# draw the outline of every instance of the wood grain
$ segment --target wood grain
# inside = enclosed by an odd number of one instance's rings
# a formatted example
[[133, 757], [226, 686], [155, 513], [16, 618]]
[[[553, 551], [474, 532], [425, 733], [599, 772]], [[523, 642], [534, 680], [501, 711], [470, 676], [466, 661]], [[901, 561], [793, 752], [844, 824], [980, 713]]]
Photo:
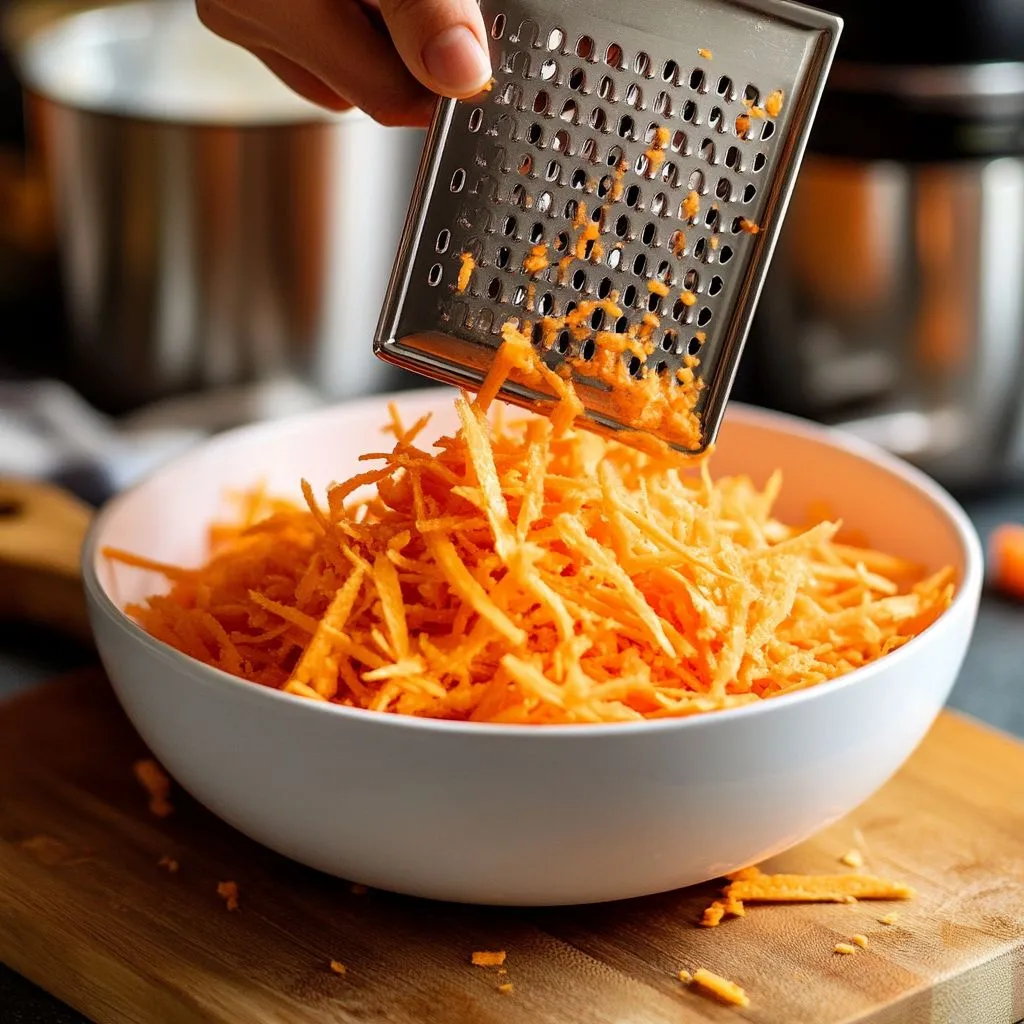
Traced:
[[[174, 815], [152, 818], [130, 766], [144, 751], [100, 676], [67, 680], [0, 707], [0, 958], [101, 1024], [371, 1024], [679, 1024], [739, 1020], [776, 1024], [1009, 1024], [1024, 1017], [1024, 745], [962, 718], [946, 713], [900, 775], [854, 815], [768, 866], [781, 870], [834, 872], [861, 830], [868, 869], [912, 883], [920, 895], [910, 903], [750, 908], [746, 917], [706, 931], [694, 924], [715, 885], [614, 905], [531, 911], [444, 906], [373, 892], [365, 894], [268, 853], [221, 823], [179, 791]], [[683, 988], [675, 974], [703, 966], [740, 982], [752, 998], [749, 1010], [728, 1009]], [[472, 950], [507, 949], [507, 976], [469, 964]], [[854, 956], [834, 956], [833, 945], [859, 932], [869, 936], [870, 947]], [[241, 909], [230, 914], [215, 891], [218, 881], [239, 883]], [[172, 875], [156, 864], [163, 854], [177, 858], [181, 870]], [[876, 919], [894, 908], [900, 921], [887, 928]], [[347, 965], [343, 977], [329, 971], [331, 958]], [[712, 812], [696, 829], [714, 828]]]

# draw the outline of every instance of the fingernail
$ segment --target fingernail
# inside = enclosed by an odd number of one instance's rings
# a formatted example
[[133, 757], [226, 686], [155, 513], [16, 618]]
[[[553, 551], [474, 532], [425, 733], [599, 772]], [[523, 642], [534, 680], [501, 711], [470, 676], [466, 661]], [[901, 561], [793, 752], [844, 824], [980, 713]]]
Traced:
[[456, 25], [446, 29], [433, 38], [425, 47], [422, 54], [423, 62], [428, 73], [445, 92], [457, 97], [469, 95], [481, 88], [490, 76], [490, 60], [473, 32], [464, 25]]

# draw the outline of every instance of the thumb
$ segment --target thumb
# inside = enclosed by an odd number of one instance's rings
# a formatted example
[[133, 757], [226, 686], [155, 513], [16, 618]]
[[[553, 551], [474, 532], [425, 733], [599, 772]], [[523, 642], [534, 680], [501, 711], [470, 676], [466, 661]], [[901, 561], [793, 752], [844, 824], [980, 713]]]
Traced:
[[380, 9], [400, 56], [413, 75], [432, 92], [451, 97], [462, 98], [476, 94], [486, 83], [492, 74], [485, 31], [480, 11], [474, 0], [380, 0]]

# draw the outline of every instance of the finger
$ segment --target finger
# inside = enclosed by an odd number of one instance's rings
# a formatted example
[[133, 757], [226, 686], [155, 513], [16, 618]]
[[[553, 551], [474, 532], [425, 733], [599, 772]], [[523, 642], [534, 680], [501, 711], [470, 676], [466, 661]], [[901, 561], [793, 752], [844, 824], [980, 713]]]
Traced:
[[318, 77], [282, 55], [261, 47], [253, 47], [251, 52], [286, 85], [293, 91], [316, 105], [338, 112], [349, 109], [354, 105], [345, 97], [340, 95]]
[[487, 48], [486, 35], [479, 7], [471, 0], [379, 0], [381, 11], [392, 35], [394, 44], [409, 70], [430, 91], [461, 99], [479, 92], [491, 77], [491, 66]]

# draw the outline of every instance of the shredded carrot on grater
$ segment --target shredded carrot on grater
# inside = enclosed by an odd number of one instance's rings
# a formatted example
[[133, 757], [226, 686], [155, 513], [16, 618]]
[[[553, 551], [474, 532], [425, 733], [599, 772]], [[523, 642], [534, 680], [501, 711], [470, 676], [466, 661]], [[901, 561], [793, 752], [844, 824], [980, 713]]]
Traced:
[[476, 267], [476, 259], [470, 252], [464, 252], [459, 255], [460, 262], [460, 266], [457, 279], [456, 289], [459, 294], [464, 293], [468, 287], [473, 273]]
[[[949, 605], [955, 586], [951, 567], [928, 577], [898, 558], [842, 543], [837, 522], [819, 522], [807, 529], [783, 524], [771, 512], [782, 483], [777, 474], [760, 487], [744, 475], [713, 479], [707, 459], [682, 461], [655, 447], [643, 451], [572, 427], [583, 411], [571, 380], [548, 368], [528, 338], [507, 324], [502, 345], [474, 402], [464, 394], [455, 399], [460, 428], [431, 447], [416, 444], [428, 419], [406, 426], [392, 408], [393, 447], [362, 458], [375, 466], [327, 489], [325, 502], [303, 481], [304, 506], [272, 501], [261, 518], [248, 512], [236, 525], [218, 524], [207, 564], [170, 574], [169, 590], [127, 610], [153, 636], [207, 664], [257, 683], [311, 699], [368, 710], [465, 721], [530, 724], [618, 722], [684, 716], [743, 705], [828, 682], [890, 653], [929, 625]], [[552, 395], [551, 416], [491, 422], [487, 408], [508, 377]], [[657, 415], [683, 415], [668, 405], [658, 409], [658, 374], [647, 395]], [[842, 885], [869, 883], [844, 876]]]

